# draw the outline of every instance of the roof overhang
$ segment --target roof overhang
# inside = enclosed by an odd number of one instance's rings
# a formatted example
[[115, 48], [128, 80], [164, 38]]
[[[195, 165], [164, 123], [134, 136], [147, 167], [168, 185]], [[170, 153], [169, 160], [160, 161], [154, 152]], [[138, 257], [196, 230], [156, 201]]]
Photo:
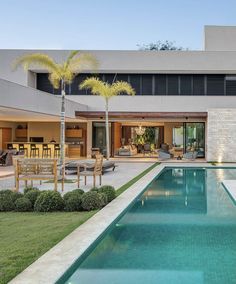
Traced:
[[[207, 112], [109, 112], [109, 118], [114, 119], [156, 119], [154, 118], [159, 119], [164, 118], [162, 119], [177, 118], [206, 118], [207, 116]], [[91, 119], [104, 119], [105, 117], [105, 112], [85, 111], [87, 112], [77, 111], [75, 113], [76, 117]]]

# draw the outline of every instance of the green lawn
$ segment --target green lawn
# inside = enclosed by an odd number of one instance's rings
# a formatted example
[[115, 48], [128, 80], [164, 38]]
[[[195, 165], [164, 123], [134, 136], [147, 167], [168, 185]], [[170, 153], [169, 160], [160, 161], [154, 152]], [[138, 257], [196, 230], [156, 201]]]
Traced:
[[98, 211], [92, 211], [90, 212], [72, 212], [74, 213], [67, 212], [45, 213], [16, 213], [12, 212], [6, 213], [0, 213], [0, 284], [6, 283], [23, 270], [47, 251], [61, 240], [67, 235], [97, 212]]
[[[74, 212], [36, 213], [32, 212], [28, 213], [20, 213], [14, 212], [4, 213], [0, 213], [0, 284], [5, 284], [32, 263], [76, 228], [96, 213], [98, 211], [92, 211], [90, 212]], [[118, 196], [151, 170], [160, 163], [155, 163], [121, 187], [116, 191], [116, 195]]]

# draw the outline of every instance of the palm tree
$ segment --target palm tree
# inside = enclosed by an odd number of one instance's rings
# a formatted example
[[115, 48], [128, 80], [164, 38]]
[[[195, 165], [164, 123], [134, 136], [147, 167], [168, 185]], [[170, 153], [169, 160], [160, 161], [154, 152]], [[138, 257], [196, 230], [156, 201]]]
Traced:
[[67, 85], [71, 84], [77, 74], [83, 70], [90, 69], [97, 69], [98, 63], [95, 57], [90, 54], [82, 53], [77, 52], [79, 51], [72, 51], [64, 62], [58, 63], [46, 54], [39, 53], [27, 54], [22, 56], [18, 58], [14, 64], [15, 69], [21, 65], [26, 71], [31, 67], [39, 67], [43, 68], [47, 70], [49, 74], [49, 79], [52, 85], [56, 89], [61, 88], [61, 111], [60, 144], [60, 165], [63, 178], [64, 178], [65, 168], [65, 97], [66, 93], [65, 90]]
[[129, 95], [135, 95], [135, 91], [134, 90], [129, 83], [121, 81], [114, 82], [110, 84], [99, 79], [95, 77], [91, 77], [84, 80], [80, 85], [80, 89], [90, 89], [92, 94], [102, 96], [105, 100], [105, 105], [106, 133], [106, 158], [109, 159], [110, 155], [109, 130], [108, 111], [109, 103], [109, 99], [122, 93], [126, 93]]

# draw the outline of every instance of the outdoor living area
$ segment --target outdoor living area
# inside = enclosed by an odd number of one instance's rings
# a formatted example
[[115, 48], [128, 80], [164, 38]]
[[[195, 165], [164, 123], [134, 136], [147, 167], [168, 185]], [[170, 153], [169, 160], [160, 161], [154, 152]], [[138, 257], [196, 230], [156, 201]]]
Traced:
[[[129, 122], [124, 122], [113, 122], [113, 134], [111, 143], [113, 146], [112, 153], [115, 158], [138, 158], [142, 159], [146, 158], [155, 158], [159, 160], [177, 160], [179, 161], [183, 159], [188, 160], [194, 160], [198, 158], [205, 158], [205, 122], [193, 122], [171, 121], [143, 122], [145, 121]], [[99, 149], [99, 147], [103, 145], [96, 145]]]

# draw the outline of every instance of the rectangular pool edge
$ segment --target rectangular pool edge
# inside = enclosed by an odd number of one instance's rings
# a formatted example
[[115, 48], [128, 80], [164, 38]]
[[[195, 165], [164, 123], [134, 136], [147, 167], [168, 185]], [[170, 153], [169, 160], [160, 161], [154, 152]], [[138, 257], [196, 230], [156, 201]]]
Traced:
[[219, 168], [236, 168], [231, 166], [215, 166], [204, 163], [198, 164], [192, 163], [180, 164], [176, 165], [165, 163], [163, 163], [158, 165], [136, 182], [104, 208], [97, 213], [86, 222], [80, 226], [32, 264], [8, 283], [14, 284], [47, 283], [61, 283], [61, 279], [65, 279], [63, 276], [68, 274], [69, 269], [82, 258], [95, 242], [102, 237], [109, 228], [131, 207], [133, 203], [146, 189], [149, 184], [166, 168], [211, 168], [215, 169]]

